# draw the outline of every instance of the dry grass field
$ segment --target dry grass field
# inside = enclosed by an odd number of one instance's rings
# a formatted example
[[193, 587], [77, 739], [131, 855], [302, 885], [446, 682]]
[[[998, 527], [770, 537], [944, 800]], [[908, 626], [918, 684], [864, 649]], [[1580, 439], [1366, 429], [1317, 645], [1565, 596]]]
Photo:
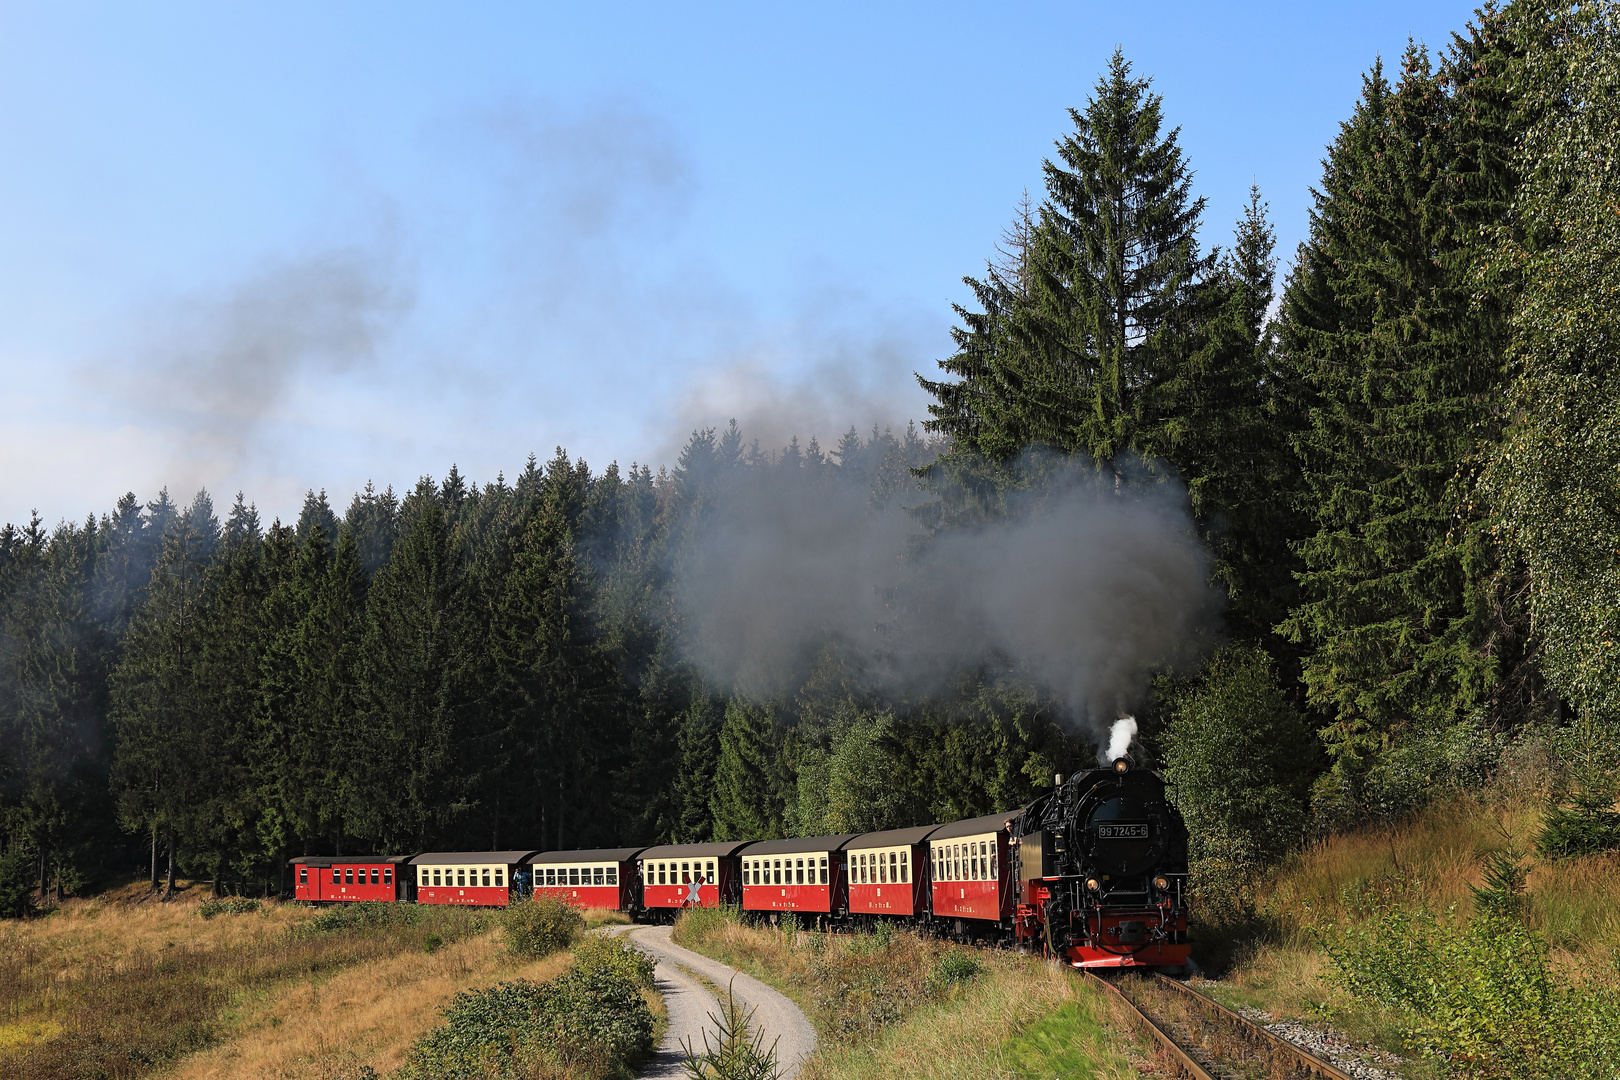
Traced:
[[[412, 1041], [438, 1022], [440, 1009], [459, 991], [513, 978], [546, 979], [566, 965], [563, 956], [525, 962], [506, 955], [491, 915], [459, 909], [410, 908], [354, 925], [333, 921], [337, 910], [268, 903], [257, 912], [204, 918], [192, 891], [165, 905], [148, 898], [140, 886], [91, 900], [70, 900], [49, 916], [0, 925], [0, 1075], [10, 1080], [72, 1080], [83, 1077], [133, 1078], [158, 1072], [179, 1077], [251, 1077], [334, 1080], [358, 1076], [365, 1065], [382, 1074], [397, 1065]], [[612, 921], [609, 913], [593, 913], [597, 922]]]

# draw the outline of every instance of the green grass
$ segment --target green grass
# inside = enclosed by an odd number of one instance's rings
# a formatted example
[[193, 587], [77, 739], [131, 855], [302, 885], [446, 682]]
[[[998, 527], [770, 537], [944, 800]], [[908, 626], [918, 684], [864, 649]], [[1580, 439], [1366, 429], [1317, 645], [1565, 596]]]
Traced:
[[1077, 1000], [1065, 1004], [1037, 1020], [1005, 1041], [1001, 1048], [1013, 1076], [1021, 1080], [1045, 1080], [1050, 1077], [1068, 1080], [1089, 1080], [1118, 1074], [1098, 1062], [1114, 1055], [1099, 1052], [1099, 1043], [1110, 1043], [1113, 1037], [1091, 1003]]

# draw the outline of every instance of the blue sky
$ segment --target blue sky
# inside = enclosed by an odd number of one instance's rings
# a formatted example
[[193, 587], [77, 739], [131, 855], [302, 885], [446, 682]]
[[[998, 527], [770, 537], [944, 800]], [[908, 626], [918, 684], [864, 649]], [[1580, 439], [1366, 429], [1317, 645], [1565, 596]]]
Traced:
[[452, 464], [482, 481], [562, 445], [599, 468], [612, 460], [669, 463], [691, 429], [736, 417], [766, 444], [920, 417], [925, 405], [911, 378], [947, 352], [951, 312], [1026, 188], [1039, 196], [1040, 164], [1118, 45], [1162, 95], [1208, 202], [1204, 242], [1225, 243], [1251, 181], [1269, 200], [1285, 260], [1303, 234], [1320, 159], [1375, 56], [1396, 60], [1410, 37], [1441, 47], [1471, 14], [1468, 3], [751, 5], [410, 4], [134, 5], [0, 3], [0, 520], [79, 518], [108, 508], [123, 491], [244, 493], [268, 515], [295, 513], [304, 489], [325, 487], [340, 505], [368, 479], [400, 488]]

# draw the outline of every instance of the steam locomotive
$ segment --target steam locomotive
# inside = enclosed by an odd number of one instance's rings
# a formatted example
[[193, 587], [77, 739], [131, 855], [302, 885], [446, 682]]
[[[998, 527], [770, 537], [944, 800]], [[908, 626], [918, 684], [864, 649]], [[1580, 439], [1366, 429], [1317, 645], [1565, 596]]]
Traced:
[[1123, 757], [1110, 767], [1074, 775], [1023, 810], [1014, 826], [1020, 894], [1014, 928], [1015, 938], [1080, 967], [1143, 966], [1182, 968], [1188, 960], [1186, 889], [1188, 834], [1179, 814], [1167, 798], [1163, 781], [1151, 772], [1133, 770]]
[[1187, 833], [1159, 778], [1119, 758], [1111, 767], [1074, 774], [1022, 809], [953, 822], [880, 832], [769, 840], [564, 851], [437, 852], [408, 856], [301, 857], [294, 859], [297, 898], [318, 904], [363, 900], [502, 907], [533, 893], [549, 893], [579, 906], [621, 909], [638, 921], [669, 920], [685, 908], [732, 904], [760, 919], [846, 926], [893, 920], [964, 940], [1020, 946], [1083, 968], [1128, 967], [1181, 968], [1188, 962], [1186, 887]]

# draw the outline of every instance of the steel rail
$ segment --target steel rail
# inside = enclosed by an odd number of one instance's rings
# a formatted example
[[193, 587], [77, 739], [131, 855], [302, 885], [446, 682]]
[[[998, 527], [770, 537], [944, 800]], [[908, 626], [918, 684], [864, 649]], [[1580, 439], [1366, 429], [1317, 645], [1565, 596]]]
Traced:
[[1354, 1080], [1349, 1074], [1326, 1062], [1300, 1047], [1272, 1033], [1253, 1021], [1233, 1011], [1212, 998], [1181, 982], [1158, 973], [1152, 973], [1152, 979], [1155, 985], [1168, 988], [1192, 1001], [1194, 1005], [1236, 1031], [1246, 1041], [1270, 1055], [1280, 1055], [1308, 1074], [1323, 1080]]
[[1162, 1028], [1117, 985], [1089, 970], [1081, 970], [1088, 981], [1114, 995], [1125, 1004], [1136, 1023], [1151, 1034], [1188, 1080], [1218, 1080], [1194, 1059]]

